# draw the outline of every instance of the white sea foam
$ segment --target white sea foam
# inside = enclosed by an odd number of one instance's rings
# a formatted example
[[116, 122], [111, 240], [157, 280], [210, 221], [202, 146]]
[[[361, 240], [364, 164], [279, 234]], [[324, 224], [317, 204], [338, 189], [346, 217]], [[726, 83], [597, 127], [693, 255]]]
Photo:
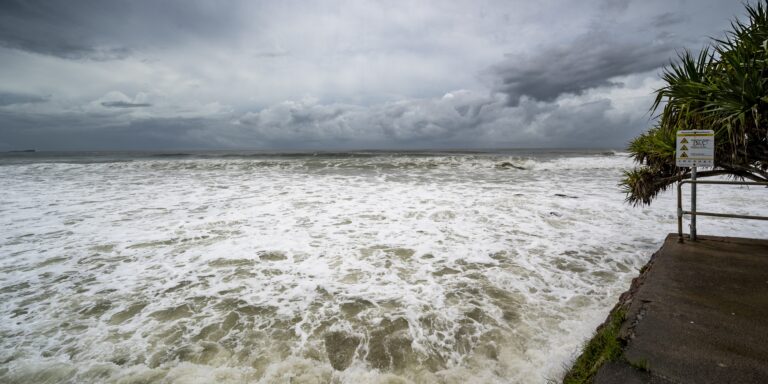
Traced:
[[[299, 382], [542, 382], [557, 377], [667, 233], [676, 230], [673, 191], [666, 192], [648, 209], [627, 206], [617, 184], [630, 161], [625, 155], [549, 155], [545, 156], [461, 155], [376, 155], [363, 157], [319, 156], [260, 158], [167, 159], [93, 163], [42, 162], [0, 166], [4, 186], [0, 202], [0, 379], [5, 382]], [[702, 186], [699, 202], [709, 210], [768, 215], [765, 189]], [[763, 223], [702, 217], [698, 233], [766, 238], [768, 227]]]

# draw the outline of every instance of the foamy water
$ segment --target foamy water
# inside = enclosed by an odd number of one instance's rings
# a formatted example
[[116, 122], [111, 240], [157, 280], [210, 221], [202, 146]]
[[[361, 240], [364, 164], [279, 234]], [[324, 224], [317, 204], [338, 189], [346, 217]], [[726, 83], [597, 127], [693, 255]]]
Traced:
[[[491, 154], [379, 154], [369, 155], [179, 158], [134, 158], [118, 162], [86, 157], [76, 159], [5, 160], [0, 170], [0, 381], [12, 383], [129, 383], [148, 382], [171, 383], [377, 383], [541, 383], [558, 378], [628, 284], [676, 224], [674, 192], [669, 190], [648, 209], [627, 206], [617, 184], [630, 162], [625, 156], [586, 153], [527, 155]], [[768, 215], [766, 189], [701, 186], [700, 209]], [[698, 233], [768, 238], [768, 225], [759, 222], [700, 217]]]

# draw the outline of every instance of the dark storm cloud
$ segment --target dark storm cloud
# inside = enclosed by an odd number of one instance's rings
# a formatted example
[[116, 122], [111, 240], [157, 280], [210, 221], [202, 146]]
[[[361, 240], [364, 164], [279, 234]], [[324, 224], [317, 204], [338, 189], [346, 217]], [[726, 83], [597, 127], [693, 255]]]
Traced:
[[[723, 33], [719, 29], [707, 24], [705, 20], [697, 20], [682, 12], [686, 6], [685, 1], [665, 5], [650, 1], [641, 10], [646, 14], [640, 17], [638, 6], [639, 2], [626, 1], [603, 1], [593, 22], [585, 33], [557, 44], [529, 50], [523, 54], [507, 55], [506, 60], [492, 67], [491, 72], [497, 79], [495, 89], [508, 95], [510, 105], [517, 105], [523, 96], [544, 101], [553, 101], [564, 94], [580, 94], [587, 90], [612, 84], [611, 79], [616, 77], [648, 72], [668, 64], [675, 55], [675, 51], [685, 48], [698, 49], [708, 38]], [[716, 25], [727, 26], [731, 15], [721, 11], [736, 9], [733, 4], [704, 4], [697, 10], [712, 8], [708, 16], [716, 15], [720, 6], [721, 19]]]
[[648, 120], [629, 113], [621, 113], [611, 119], [609, 112], [616, 108], [610, 99], [601, 99], [596, 101], [568, 107], [559, 107], [544, 115], [540, 115], [541, 119], [537, 125], [538, 142], [542, 142], [549, 138], [556, 138], [560, 141], [569, 143], [575, 147], [594, 147], [597, 142], [618, 149], [624, 148], [630, 138], [647, 128]]
[[224, 116], [217, 118], [142, 118], [121, 122], [106, 114], [44, 116], [19, 114], [11, 111], [0, 112], [0, 147], [7, 149], [35, 148], [40, 149], [161, 149], [184, 148], [208, 149], [221, 148], [304, 149], [405, 148], [474, 148], [526, 146], [531, 147], [547, 147], [554, 143], [567, 142], [569, 147], [594, 147], [597, 141], [603, 146], [621, 148], [629, 137], [639, 132], [646, 120], [629, 113], [610, 114], [616, 112], [612, 101], [605, 99], [566, 106], [528, 100], [515, 107], [508, 107], [504, 95], [487, 95], [461, 91], [439, 98], [401, 101], [366, 107], [344, 104], [321, 104], [314, 100], [282, 103], [240, 116]]
[[282, 142], [299, 141], [323, 142], [361, 139], [371, 141], [379, 141], [391, 144], [424, 141], [434, 141], [455, 142], [463, 135], [468, 134], [483, 123], [483, 119], [496, 119], [489, 113], [484, 113], [483, 108], [494, 109], [503, 108], [501, 100], [466, 93], [435, 99], [402, 101], [368, 107], [340, 104], [325, 105], [314, 102], [286, 102], [259, 111], [245, 114], [239, 122], [251, 136], [267, 142]]
[[505, 62], [494, 67], [493, 70], [499, 79], [498, 90], [508, 95], [510, 105], [517, 105], [523, 95], [537, 100], [552, 101], [561, 95], [567, 93], [578, 94], [586, 90], [601, 86], [611, 85], [610, 79], [615, 77], [645, 72], [662, 67], [669, 62], [670, 54], [677, 45], [668, 42], [658, 43], [618, 41], [612, 37], [610, 33], [598, 33], [594, 32], [583, 36], [568, 45], [539, 51], [527, 57], [508, 57]]
[[41, 150], [84, 150], [97, 148], [107, 150], [149, 149], [154, 150], [184, 148], [194, 148], [205, 149], [220, 148], [221, 144], [198, 136], [197, 132], [211, 129], [222, 123], [200, 118], [141, 119], [121, 124], [103, 116], [60, 115], [55, 118], [40, 116], [21, 115], [10, 113], [0, 113], [0, 118], [4, 122], [0, 127], [0, 149], [9, 150], [31, 148]]
[[[250, 139], [268, 145], [288, 146], [292, 143], [307, 146], [323, 146], [348, 144], [360, 146], [374, 143], [384, 147], [414, 148], [433, 147], [448, 148], [522, 146], [547, 147], [554, 143], [566, 143], [573, 147], [594, 147], [595, 143], [620, 148], [648, 122], [643, 113], [636, 110], [629, 112], [617, 111], [612, 101], [606, 98], [568, 105], [525, 100], [515, 107], [508, 106], [503, 95], [484, 95], [464, 91], [448, 94], [441, 98], [404, 101], [384, 104], [366, 108], [342, 104], [326, 105], [313, 102], [287, 102], [244, 115], [237, 120], [237, 131], [231, 134], [242, 137], [238, 141], [243, 143]], [[220, 133], [228, 131], [220, 128]]]
[[601, 0], [599, 3], [599, 8], [604, 12], [622, 12], [627, 10], [632, 0]]
[[393, 148], [533, 146], [538, 147], [601, 146], [619, 147], [650, 124], [647, 112], [661, 67], [674, 57], [677, 49], [699, 47], [708, 36], [720, 36], [732, 16], [744, 10], [740, 3], [717, 0], [584, 0], [577, 3], [552, 0], [528, 1], [383, 2], [362, 0], [353, 2], [281, 2], [181, 0], [104, 1], [100, 0], [39, 1], [0, 0], [0, 82], [9, 92], [0, 94], [0, 148], [78, 149], [207, 148]]
[[19, 0], [0, 1], [0, 44], [6, 47], [37, 53], [73, 59], [87, 57], [100, 59], [123, 58], [127, 53], [127, 47], [105, 47], [99, 38], [110, 30], [97, 28], [99, 12], [92, 12], [95, 4], [74, 1], [70, 2], [34, 2]]
[[153, 105], [149, 103], [133, 103], [121, 101], [114, 101], [112, 102], [102, 102], [101, 105], [105, 107], [114, 108], [136, 108], [149, 107]]
[[4, 92], [0, 91], [0, 106], [6, 106], [18, 104], [39, 103], [47, 101], [48, 98], [34, 95], [16, 93], [8, 92]]
[[194, 38], [218, 38], [226, 35], [239, 25], [236, 7], [202, 0], [180, 0], [158, 1], [140, 0], [127, 2], [94, 0], [42, 1], [6, 0], [0, 2], [0, 46], [69, 59], [114, 60], [130, 57], [134, 50], [155, 46], [163, 47], [183, 39]]
[[665, 12], [655, 17], [652, 21], [651, 25], [656, 28], [663, 28], [667, 27], [687, 21], [689, 17], [683, 14], [670, 12]]

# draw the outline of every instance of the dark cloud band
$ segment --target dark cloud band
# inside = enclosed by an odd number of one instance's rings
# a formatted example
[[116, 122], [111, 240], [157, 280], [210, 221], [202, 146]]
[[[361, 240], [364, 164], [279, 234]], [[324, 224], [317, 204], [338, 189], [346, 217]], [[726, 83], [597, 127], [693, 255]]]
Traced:
[[7, 106], [19, 104], [39, 103], [44, 102], [48, 100], [48, 98], [34, 95], [16, 93], [8, 92], [0, 92], [0, 106]]
[[674, 53], [675, 44], [668, 42], [649, 43], [616, 40], [607, 32], [593, 32], [582, 36], [566, 46], [542, 50], [525, 57], [510, 56], [502, 63], [493, 67], [492, 71], [498, 78], [497, 89], [508, 95], [510, 105], [517, 105], [522, 97], [526, 96], [536, 100], [551, 101], [566, 93], [579, 94], [589, 89], [612, 85], [610, 78], [645, 72], [662, 67], [669, 62], [670, 54]]
[[133, 103], [121, 101], [114, 101], [112, 102], [102, 102], [101, 105], [105, 107], [112, 108], [139, 108], [150, 107], [153, 105], [149, 103]]

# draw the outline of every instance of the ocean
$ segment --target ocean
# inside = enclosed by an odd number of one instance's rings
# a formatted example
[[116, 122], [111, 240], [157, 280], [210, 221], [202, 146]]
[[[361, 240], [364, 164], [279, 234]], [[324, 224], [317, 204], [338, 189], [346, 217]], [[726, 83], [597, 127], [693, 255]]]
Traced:
[[[9, 153], [0, 155], [0, 383], [544, 383], [559, 377], [668, 233], [676, 231], [676, 198], [674, 188], [661, 195], [649, 208], [626, 205], [618, 183], [632, 162], [625, 153], [573, 150], [305, 153], [228, 152], [157, 153]], [[699, 210], [768, 215], [766, 188], [699, 186]], [[765, 222], [699, 217], [698, 234], [768, 238]]]

